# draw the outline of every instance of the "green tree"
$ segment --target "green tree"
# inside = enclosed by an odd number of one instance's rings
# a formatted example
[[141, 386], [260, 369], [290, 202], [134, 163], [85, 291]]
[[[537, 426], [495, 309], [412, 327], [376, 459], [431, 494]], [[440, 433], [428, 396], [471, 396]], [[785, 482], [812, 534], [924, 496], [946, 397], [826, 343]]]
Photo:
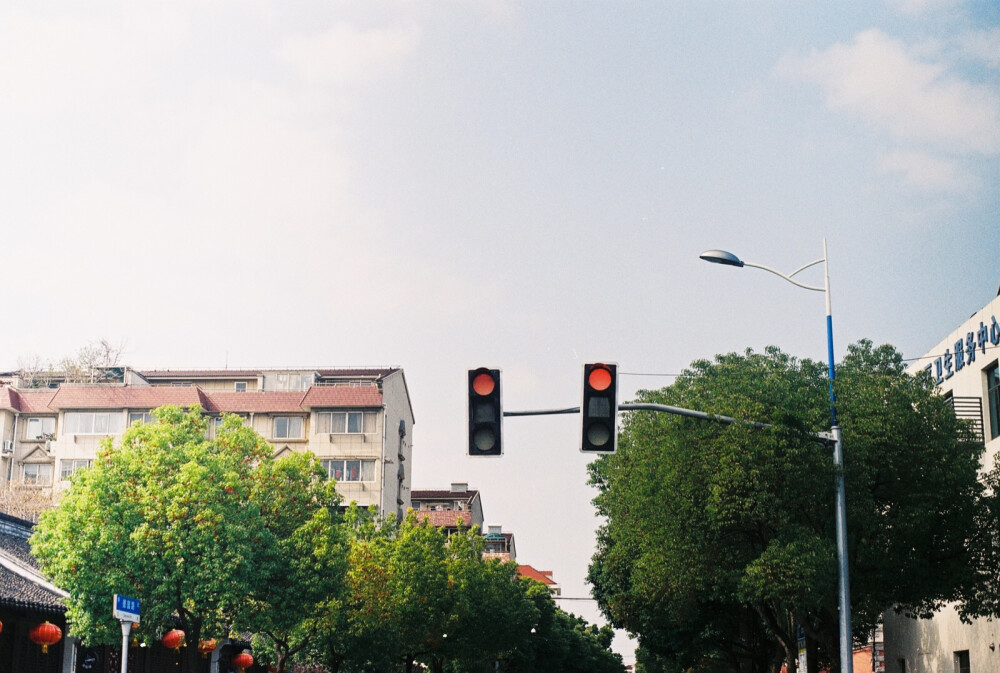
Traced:
[[[228, 417], [215, 440], [206, 439], [206, 427], [199, 408], [164, 407], [155, 411], [157, 422], [130, 426], [117, 446], [106, 440], [92, 468], [75, 473], [72, 484], [58, 508], [44, 513], [30, 542], [43, 570], [70, 593], [67, 616], [75, 634], [92, 643], [116, 643], [121, 635], [117, 624], [111, 617], [110, 600], [115, 592], [141, 600], [144, 639], [178, 625], [186, 634], [185, 658], [188, 670], [194, 670], [199, 639], [206, 637], [226, 638], [237, 619], [257, 627], [245, 609], [247, 603], [273, 605], [292, 590], [285, 578], [301, 579], [307, 568], [297, 567], [308, 548], [303, 538], [320, 525], [339, 501], [331, 483], [324, 481], [314, 459], [300, 455], [274, 460], [269, 444], [234, 417]], [[276, 631], [282, 619], [274, 617]]]
[[625, 669], [620, 655], [610, 650], [615, 633], [610, 626], [599, 627], [588, 623], [583, 618], [565, 612], [558, 608], [544, 585], [533, 580], [525, 579], [520, 582], [524, 600], [533, 603], [537, 618], [529, 637], [504, 659], [501, 670], [522, 673], [622, 673]]
[[[613, 624], [633, 632], [660, 667], [736, 670], [742, 662], [758, 672], [771, 669], [783, 659], [795, 667], [794, 625], [800, 624], [823, 655], [837, 665], [837, 611], [833, 500], [834, 475], [830, 452], [812, 436], [829, 428], [826, 367], [770, 348], [763, 353], [730, 354], [696, 362], [669, 388], [641, 392], [638, 400], [684, 407], [772, 425], [761, 430], [749, 424], [726, 425], [649, 412], [633, 412], [625, 418], [618, 453], [594, 462], [590, 476], [601, 492], [594, 501], [605, 520], [588, 576], [602, 608]], [[976, 477], [982, 450], [926, 376], [909, 376], [896, 349], [864, 341], [852, 346], [837, 371], [838, 409], [845, 442], [849, 561], [855, 633], [868, 633], [884, 610], [896, 606], [911, 614], [924, 614], [961, 595], [982, 569], [976, 554], [976, 521], [983, 511], [982, 488]]]
[[[278, 529], [292, 532], [277, 540], [275, 545], [261, 550], [256, 559], [264, 575], [272, 578], [269, 583], [252, 587], [235, 618], [234, 628], [240, 632], [252, 632], [254, 649], [259, 661], [272, 661], [279, 672], [283, 672], [294, 656], [306, 649], [328, 629], [333, 628], [344, 594], [347, 566], [347, 550], [339, 515], [331, 508], [339, 499], [334, 490], [335, 482], [325, 480], [325, 473], [310, 454], [292, 454], [281, 460], [268, 461], [257, 466], [262, 475], [256, 482], [269, 488], [282, 483], [279, 491], [272, 494], [261, 492], [258, 497], [265, 507], [264, 516], [278, 521]], [[308, 489], [301, 489], [301, 475], [313, 475]], [[315, 506], [322, 501], [326, 506]]]

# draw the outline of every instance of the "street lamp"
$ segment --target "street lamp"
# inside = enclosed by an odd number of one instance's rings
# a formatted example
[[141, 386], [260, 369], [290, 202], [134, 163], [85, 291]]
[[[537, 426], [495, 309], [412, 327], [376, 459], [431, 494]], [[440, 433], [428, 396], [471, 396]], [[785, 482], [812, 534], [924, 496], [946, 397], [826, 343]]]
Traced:
[[[786, 275], [770, 267], [744, 261], [732, 253], [721, 250], [710, 250], [701, 254], [700, 258], [706, 261], [729, 266], [758, 268], [772, 273], [797, 286], [807, 290], [824, 292], [826, 305], [826, 319], [829, 374], [829, 395], [833, 457], [836, 473], [835, 517], [836, 521], [836, 539], [838, 566], [839, 648], [842, 673], [853, 673], [851, 611], [847, 551], [846, 506], [843, 464], [843, 448], [841, 430], [837, 419], [834, 386], [835, 370], [833, 344], [831, 303], [826, 239], [823, 243], [823, 257], [807, 264]], [[824, 287], [806, 285], [794, 279], [797, 274], [820, 263], [824, 264]]]

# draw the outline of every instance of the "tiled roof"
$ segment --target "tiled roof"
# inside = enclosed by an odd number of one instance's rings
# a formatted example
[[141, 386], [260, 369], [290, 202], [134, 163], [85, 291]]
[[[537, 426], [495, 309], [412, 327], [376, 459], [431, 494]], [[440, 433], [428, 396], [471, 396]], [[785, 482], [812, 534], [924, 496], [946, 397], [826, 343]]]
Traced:
[[255, 377], [259, 376], [266, 372], [295, 371], [315, 371], [322, 377], [369, 378], [380, 379], [399, 371], [399, 367], [388, 367], [366, 368], [361, 367], [345, 368], [285, 367], [270, 369], [181, 369], [173, 370], [167, 369], [138, 371], [140, 375], [147, 379], [187, 379], [224, 378], [229, 379]]
[[6, 409], [16, 411], [20, 411], [20, 400], [16, 391], [7, 386], [2, 386], [0, 389], [0, 409]]
[[382, 403], [382, 395], [375, 385], [351, 386], [335, 386], [314, 386], [309, 389], [302, 400], [301, 405], [306, 408], [327, 407], [380, 407]]
[[376, 385], [349, 386], [345, 385], [314, 386], [305, 392], [257, 392], [205, 391], [194, 385], [178, 386], [64, 385], [54, 390], [20, 390], [0, 385], [0, 408], [24, 413], [53, 414], [66, 409], [150, 409], [165, 405], [189, 406], [200, 405], [206, 412], [261, 413], [303, 413], [314, 408], [377, 408], [383, 405], [383, 396]]
[[553, 571], [542, 571], [536, 569], [530, 565], [518, 565], [518, 572], [519, 576], [533, 579], [548, 585], [555, 585], [556, 583], [552, 577]]
[[418, 522], [426, 520], [434, 527], [442, 527], [453, 528], [458, 526], [460, 520], [462, 525], [467, 528], [472, 526], [472, 517], [471, 512], [467, 510], [463, 511], [456, 510], [446, 511], [437, 511], [423, 510], [415, 512]]
[[470, 501], [480, 492], [477, 490], [470, 490], [457, 492], [449, 490], [411, 490], [411, 500], [440, 500], [463, 501]]
[[205, 410], [210, 412], [253, 413], [303, 413], [303, 392], [212, 392], [204, 394], [205, 400]]
[[[11, 607], [26, 608], [52, 614], [61, 614], [65, 612], [65, 608], [58, 594], [8, 568], [7, 564], [24, 567], [37, 573], [37, 563], [31, 554], [28, 540], [5, 530], [0, 530], [0, 556], [8, 558], [0, 558], [0, 597], [0, 605]], [[9, 517], [4, 517], [5, 522], [14, 521]], [[5, 523], [8, 527], [15, 524]]]
[[195, 386], [82, 386], [68, 385], [59, 387], [48, 405], [54, 409], [122, 408], [141, 409], [149, 409], [169, 404], [187, 407], [194, 405], [204, 405], [203, 397]]
[[20, 406], [18, 410], [24, 413], [55, 413], [57, 410], [51, 407], [51, 401], [57, 390], [45, 389], [39, 390], [20, 390], [15, 393], [19, 398]]

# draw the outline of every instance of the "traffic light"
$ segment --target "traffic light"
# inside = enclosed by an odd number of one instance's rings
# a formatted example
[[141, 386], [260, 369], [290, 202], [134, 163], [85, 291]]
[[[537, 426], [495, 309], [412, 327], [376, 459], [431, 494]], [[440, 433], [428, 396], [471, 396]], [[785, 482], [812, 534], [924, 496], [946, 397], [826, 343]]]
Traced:
[[584, 365], [584, 375], [583, 398], [581, 407], [582, 425], [582, 437], [581, 452], [614, 453], [616, 449], [617, 419], [617, 364], [592, 363]]
[[468, 371], [468, 401], [469, 435], [468, 455], [473, 456], [502, 456], [502, 443], [501, 434], [502, 416], [500, 374], [499, 369], [480, 368]]

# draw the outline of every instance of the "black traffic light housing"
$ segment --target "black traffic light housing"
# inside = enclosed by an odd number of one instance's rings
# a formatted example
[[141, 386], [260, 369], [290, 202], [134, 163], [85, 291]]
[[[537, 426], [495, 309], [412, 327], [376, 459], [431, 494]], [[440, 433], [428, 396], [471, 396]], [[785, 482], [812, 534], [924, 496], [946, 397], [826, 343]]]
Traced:
[[502, 415], [500, 370], [483, 367], [468, 371], [468, 405], [469, 433], [468, 456], [502, 456]]
[[582, 436], [581, 451], [591, 453], [614, 453], [616, 449], [617, 429], [617, 364], [592, 363], [584, 365], [584, 374], [583, 397], [581, 408], [582, 426]]

